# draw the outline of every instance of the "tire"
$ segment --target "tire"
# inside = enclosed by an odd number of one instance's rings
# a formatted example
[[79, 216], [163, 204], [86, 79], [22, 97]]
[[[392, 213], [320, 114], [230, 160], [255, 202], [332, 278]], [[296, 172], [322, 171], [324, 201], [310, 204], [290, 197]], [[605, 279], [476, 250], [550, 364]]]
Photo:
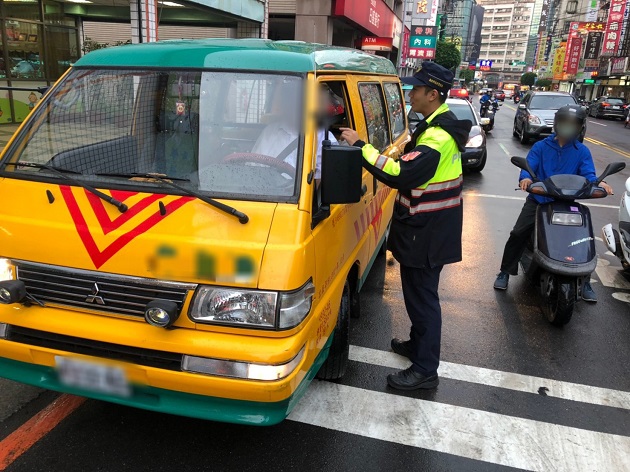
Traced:
[[541, 289], [543, 292], [543, 312], [550, 323], [555, 326], [565, 326], [572, 318], [576, 298], [575, 287], [575, 279], [553, 276], [555, 275], [546, 275], [541, 282]]
[[335, 380], [341, 378], [345, 373], [348, 361], [349, 349], [350, 302], [351, 298], [349, 281], [345, 281], [336, 326], [332, 334], [333, 338], [326, 361], [321, 366], [317, 374], [318, 378], [324, 380]]
[[529, 142], [529, 138], [525, 130], [525, 126], [523, 124], [519, 138], [519, 142], [524, 145], [528, 144]]
[[469, 167], [468, 169], [470, 172], [477, 173], [481, 172], [484, 168], [486, 164], [487, 158], [487, 150], [482, 157], [480, 161], [480, 163], [473, 167]]
[[518, 133], [516, 129], [516, 120], [514, 120], [513, 129], [513, 136], [517, 138], [519, 137]]

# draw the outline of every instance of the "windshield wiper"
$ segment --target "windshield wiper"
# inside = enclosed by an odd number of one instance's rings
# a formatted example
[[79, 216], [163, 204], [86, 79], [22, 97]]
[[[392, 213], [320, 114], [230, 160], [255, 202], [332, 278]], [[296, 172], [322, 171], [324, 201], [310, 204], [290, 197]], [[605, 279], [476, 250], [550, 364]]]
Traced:
[[237, 218], [241, 224], [245, 224], [249, 221], [249, 217], [245, 214], [228, 205], [222, 203], [195, 191], [188, 189], [173, 182], [174, 181], [181, 181], [190, 182], [190, 179], [170, 176], [165, 174], [157, 173], [96, 173], [97, 176], [128, 178], [142, 178], [153, 179], [177, 189], [186, 194], [194, 197], [220, 210]]
[[122, 213], [126, 212], [129, 207], [125, 204], [87, 184], [65, 174], [69, 174], [84, 175], [80, 172], [48, 165], [28, 162], [9, 162], [4, 165], [11, 165], [17, 167], [21, 166], [48, 170], [53, 173], [72, 183], [77, 186], [81, 187], [105, 201], [113, 205]]

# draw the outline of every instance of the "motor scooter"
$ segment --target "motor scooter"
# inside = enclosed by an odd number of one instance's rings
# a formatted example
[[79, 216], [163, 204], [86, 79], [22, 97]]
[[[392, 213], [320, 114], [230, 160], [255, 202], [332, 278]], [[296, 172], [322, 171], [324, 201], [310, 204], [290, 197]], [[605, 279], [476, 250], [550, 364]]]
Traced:
[[593, 229], [589, 209], [575, 200], [601, 198], [607, 196], [607, 191], [598, 185], [607, 176], [625, 169], [625, 162], [610, 163], [594, 183], [579, 175], [561, 174], [539, 181], [525, 158], [514, 156], [510, 161], [516, 166], [527, 171], [532, 177], [533, 183], [527, 188], [527, 192], [537, 195], [553, 198], [553, 201], [538, 205], [533, 236], [520, 259], [520, 263], [526, 276], [540, 291], [542, 311], [550, 323], [557, 326], [566, 325], [571, 319], [575, 305], [581, 298], [582, 287], [596, 267], [597, 259]]
[[620, 259], [623, 269], [630, 274], [630, 177], [625, 182], [625, 191], [621, 198], [619, 212], [619, 221], [618, 225], [619, 229], [615, 229], [611, 223], [607, 224], [602, 228], [603, 240], [609, 251]]
[[494, 128], [495, 115], [499, 108], [499, 105], [495, 98], [495, 100], [489, 100], [483, 103], [481, 107], [480, 114], [481, 118], [488, 118], [489, 121], [488, 124], [482, 126], [485, 132], [489, 132]]

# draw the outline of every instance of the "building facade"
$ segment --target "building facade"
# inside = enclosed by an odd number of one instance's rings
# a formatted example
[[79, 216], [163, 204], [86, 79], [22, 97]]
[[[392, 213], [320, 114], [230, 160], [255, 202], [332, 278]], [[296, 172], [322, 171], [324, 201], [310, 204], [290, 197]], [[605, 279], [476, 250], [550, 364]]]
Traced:
[[480, 59], [492, 61], [491, 70], [486, 72], [486, 74], [498, 75], [500, 82], [518, 81], [527, 68], [526, 58], [530, 41], [529, 38], [533, 20], [535, 3], [531, 1], [516, 1], [516, 3], [507, 3], [503, 0], [479, 0], [479, 4], [484, 7], [485, 13], [482, 27]]

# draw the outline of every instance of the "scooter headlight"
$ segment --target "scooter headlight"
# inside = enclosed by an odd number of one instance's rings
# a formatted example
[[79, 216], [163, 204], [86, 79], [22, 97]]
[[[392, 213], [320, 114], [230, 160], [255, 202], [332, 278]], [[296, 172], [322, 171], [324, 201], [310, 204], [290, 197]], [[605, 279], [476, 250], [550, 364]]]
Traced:
[[560, 225], [581, 226], [583, 222], [582, 215], [579, 213], [564, 213], [554, 212], [552, 216], [552, 224]]

